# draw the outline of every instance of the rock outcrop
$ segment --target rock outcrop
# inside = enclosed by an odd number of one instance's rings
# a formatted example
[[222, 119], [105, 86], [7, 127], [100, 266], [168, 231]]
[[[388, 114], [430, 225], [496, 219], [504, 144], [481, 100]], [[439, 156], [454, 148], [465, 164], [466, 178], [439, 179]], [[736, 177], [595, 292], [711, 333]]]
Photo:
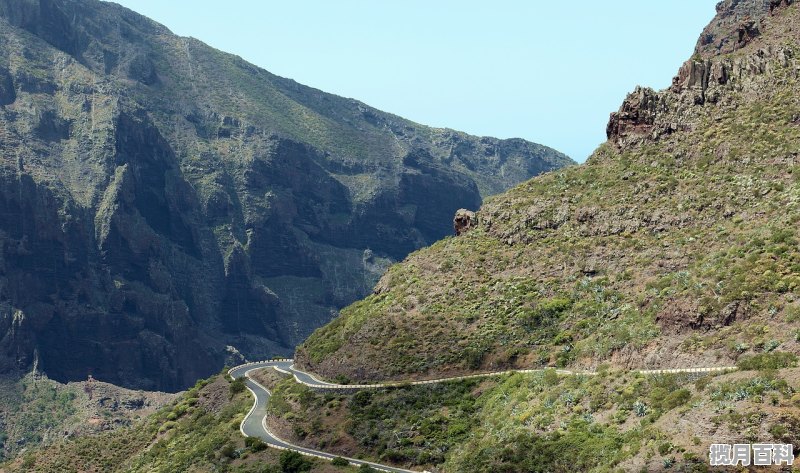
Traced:
[[696, 53], [704, 55], [711, 54], [726, 54], [742, 48], [760, 36], [764, 28], [764, 21], [767, 17], [792, 4], [794, 0], [722, 0], [717, 5], [717, 15], [702, 32], [696, 46]]
[[[751, 96], [763, 96], [770, 91], [764, 88], [778, 72], [792, 79], [800, 76], [795, 60], [796, 51], [781, 41], [776, 41], [776, 36], [792, 33], [774, 30], [784, 28], [771, 22], [770, 18], [792, 5], [792, 0], [724, 0], [717, 5], [717, 15], [701, 34], [693, 56], [682, 65], [669, 88], [659, 92], [645, 88], [638, 88], [627, 96], [619, 110], [611, 114], [607, 128], [607, 136], [611, 142], [621, 147], [670, 134], [676, 131], [692, 129], [697, 126], [702, 107], [706, 104], [715, 104], [724, 98], [730, 101], [733, 93], [740, 93]], [[753, 43], [746, 54], [732, 54]], [[769, 32], [766, 38], [762, 37], [765, 31]]]
[[476, 213], [465, 209], [459, 209], [454, 216], [454, 231], [456, 236], [459, 236], [471, 229], [477, 226]]
[[677, 131], [691, 130], [697, 126], [706, 104], [716, 104], [721, 100], [726, 100], [721, 106], [731, 106], [734, 92], [754, 97], [767, 95], [770, 90], [764, 86], [778, 74], [791, 78], [800, 77], [800, 71], [797, 67], [794, 49], [784, 45], [771, 43], [748, 54], [734, 57], [716, 56], [705, 59], [692, 58], [682, 65], [669, 88], [658, 92], [648, 88], [637, 87], [635, 91], [628, 95], [618, 111], [611, 113], [606, 132], [609, 141], [622, 148], [648, 140], [654, 140]]

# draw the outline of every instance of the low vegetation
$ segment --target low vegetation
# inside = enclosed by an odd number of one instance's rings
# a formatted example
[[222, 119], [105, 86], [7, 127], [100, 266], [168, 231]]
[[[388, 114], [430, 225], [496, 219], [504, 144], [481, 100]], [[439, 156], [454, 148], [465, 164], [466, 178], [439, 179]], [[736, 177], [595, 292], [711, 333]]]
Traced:
[[45, 379], [30, 375], [18, 381], [8, 379], [0, 381], [0, 397], [2, 397], [2, 405], [0, 409], [3, 421], [0, 425], [0, 461], [6, 457], [12, 457], [25, 446], [34, 446], [43, 442], [48, 435], [67, 426], [79, 410], [74, 400], [79, 396], [76, 390]]
[[165, 393], [134, 391], [95, 381], [90, 386], [86, 382], [63, 384], [48, 378], [40, 373], [30, 373], [20, 379], [13, 377], [0, 377], [0, 461], [13, 458], [21, 452], [54, 443], [66, 437], [75, 438], [130, 425], [138, 419], [151, 413], [171, 400], [175, 396]]
[[178, 398], [175, 402], [129, 427], [102, 434], [55, 442], [45, 449], [31, 449], [0, 467], [1, 472], [56, 473], [85, 471], [94, 472], [150, 472], [209, 471], [239, 473], [255, 473], [344, 472], [357, 470], [348, 466], [333, 466], [328, 462], [306, 458], [293, 452], [281, 452], [268, 448], [260, 439], [244, 438], [239, 431], [239, 424], [253, 403], [251, 395], [236, 388], [238, 383], [221, 374], [207, 380], [202, 380]]
[[799, 444], [797, 406], [800, 402], [800, 369], [744, 371], [716, 376], [674, 375], [648, 376], [602, 369], [598, 376], [561, 376], [553, 370], [532, 374], [517, 374], [495, 378], [359, 392], [346, 395], [316, 393], [288, 378], [274, 384], [269, 424], [296, 442], [328, 451], [411, 468], [448, 472], [481, 472], [652, 471], [674, 466], [676, 471], [705, 471], [708, 446], [714, 439], [737, 438], [742, 434], [752, 440]]

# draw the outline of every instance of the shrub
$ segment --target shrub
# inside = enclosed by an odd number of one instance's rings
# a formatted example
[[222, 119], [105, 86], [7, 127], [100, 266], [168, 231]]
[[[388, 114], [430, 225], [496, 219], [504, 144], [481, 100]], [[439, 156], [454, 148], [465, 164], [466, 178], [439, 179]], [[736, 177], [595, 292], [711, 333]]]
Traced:
[[231, 396], [234, 396], [242, 392], [246, 389], [244, 378], [239, 377], [231, 382], [229, 387]]
[[556, 370], [549, 368], [543, 371], [543, 375], [542, 379], [546, 386], [554, 386], [559, 383], [559, 378]]
[[791, 398], [790, 402], [795, 406], [800, 407], [800, 394], [794, 394]]
[[737, 366], [742, 370], [752, 370], [775, 369], [786, 368], [796, 366], [797, 362], [797, 356], [791, 353], [785, 352], [770, 352], [768, 353], [763, 353], [747, 357], [744, 357], [737, 362]]
[[466, 367], [470, 369], [475, 370], [479, 369], [482, 365], [485, 353], [484, 351], [476, 347], [469, 347], [464, 352], [464, 359]]
[[709, 376], [705, 376], [696, 380], [694, 384], [697, 391], [700, 392], [704, 391], [709, 384], [711, 380]]
[[542, 301], [533, 309], [528, 309], [521, 312], [519, 316], [523, 326], [529, 330], [537, 329], [537, 327], [551, 325], [560, 319], [564, 313], [572, 307], [572, 301], [564, 298], [554, 298]]
[[232, 459], [237, 457], [236, 450], [233, 444], [228, 443], [221, 448], [220, 453], [223, 457], [231, 458]]
[[788, 429], [785, 425], [776, 423], [770, 427], [769, 432], [774, 438], [779, 440], [783, 440], [784, 436], [789, 433]]
[[342, 374], [338, 374], [333, 380], [338, 384], [350, 384], [351, 382], [350, 378]]
[[261, 439], [257, 437], [245, 437], [245, 445], [249, 448], [254, 452], [262, 451], [266, 449], [267, 445]]
[[297, 452], [288, 450], [285, 450], [280, 453], [279, 462], [282, 473], [297, 473], [311, 471], [312, 465], [310, 461]]
[[23, 469], [28, 469], [33, 467], [36, 463], [36, 458], [31, 453], [27, 453], [23, 458], [22, 465]]
[[177, 426], [177, 422], [173, 421], [169, 421], [165, 422], [160, 426], [158, 431], [161, 433], [167, 432], [167, 431], [176, 427]]
[[335, 457], [330, 463], [334, 466], [347, 466], [349, 465], [349, 461], [341, 457]]
[[672, 409], [683, 405], [691, 398], [691, 394], [689, 390], [683, 388], [669, 394], [665, 399], [663, 404], [666, 409]]
[[670, 443], [663, 443], [659, 445], [658, 450], [660, 455], [664, 456], [668, 454], [672, 451], [673, 447], [674, 446]]

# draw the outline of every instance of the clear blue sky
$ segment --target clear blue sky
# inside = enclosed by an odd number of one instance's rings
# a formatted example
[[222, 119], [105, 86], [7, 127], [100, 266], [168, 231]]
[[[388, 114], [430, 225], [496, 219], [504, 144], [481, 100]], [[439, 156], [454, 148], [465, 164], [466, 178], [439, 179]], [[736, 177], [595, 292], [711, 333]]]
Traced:
[[638, 84], [659, 88], [667, 87], [683, 61], [690, 57], [699, 34], [714, 14], [715, 0], [574, 0], [570, 1], [518, 0], [413, 0], [391, 1], [367, 0], [168, 0], [116, 0], [120, 3], [160, 22], [179, 35], [196, 37], [212, 46], [238, 55], [276, 74], [339, 95], [355, 98], [378, 108], [424, 124], [502, 138], [519, 137], [551, 146], [582, 162], [604, 138], [608, 114], [618, 108], [624, 96]]

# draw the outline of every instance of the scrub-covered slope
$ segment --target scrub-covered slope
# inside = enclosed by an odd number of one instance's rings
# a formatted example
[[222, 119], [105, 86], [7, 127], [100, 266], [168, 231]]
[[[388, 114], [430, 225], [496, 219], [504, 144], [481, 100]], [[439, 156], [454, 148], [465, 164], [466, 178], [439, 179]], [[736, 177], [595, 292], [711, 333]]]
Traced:
[[89, 0], [0, 0], [0, 371], [27, 369], [35, 364], [56, 380], [85, 379], [87, 372], [106, 382], [153, 389], [179, 389], [239, 358], [237, 351], [253, 358], [286, 352], [343, 306], [367, 294], [389, 263], [450, 233], [452, 213], [460, 207], [478, 208], [483, 196], [498, 192], [541, 172], [572, 163], [562, 153], [525, 141], [474, 137], [450, 130], [428, 128], [374, 109], [355, 100], [338, 97], [281, 78], [191, 38], [177, 37], [164, 27], [115, 4]]
[[313, 334], [297, 351], [300, 365], [324, 376], [371, 380], [520, 366], [596, 367], [599, 363], [640, 368], [730, 365], [741, 355], [754, 352], [800, 351], [800, 303], [795, 299], [800, 283], [800, 183], [800, 59], [800, 6], [787, 1], [727, 1], [719, 3], [717, 16], [703, 33], [693, 57], [683, 65], [669, 90], [636, 89], [608, 123], [608, 142], [600, 146], [585, 165], [547, 173], [488, 201], [474, 218], [461, 220], [462, 234], [412, 254], [405, 262], [391, 268], [370, 297], [345, 309], [341, 317]]
[[128, 426], [93, 435], [52, 439], [48, 444], [29, 449], [14, 459], [0, 465], [0, 473], [22, 472], [30, 473], [92, 472], [105, 473], [164, 472], [284, 473], [288, 472], [335, 473], [356, 472], [356, 468], [345, 465], [337, 466], [327, 461], [303, 457], [297, 453], [272, 449], [256, 438], [246, 438], [239, 432], [239, 424], [252, 404], [252, 396], [241, 383], [232, 383], [227, 376], [221, 374], [199, 382], [168, 405]]

